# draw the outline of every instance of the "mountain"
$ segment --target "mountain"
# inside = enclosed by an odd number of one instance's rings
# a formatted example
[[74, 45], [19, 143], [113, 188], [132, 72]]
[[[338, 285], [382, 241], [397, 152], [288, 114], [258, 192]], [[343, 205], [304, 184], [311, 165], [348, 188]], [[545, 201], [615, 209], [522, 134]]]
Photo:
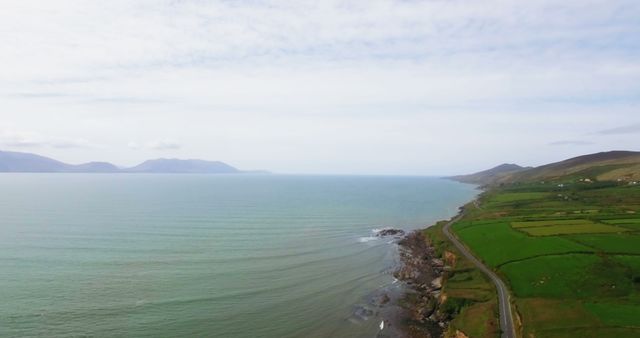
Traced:
[[104, 173], [117, 172], [121, 170], [118, 167], [110, 163], [106, 162], [89, 162], [89, 163], [72, 166], [72, 171], [77, 172], [89, 172]]
[[190, 160], [168, 159], [158, 159], [154, 160], [148, 160], [134, 167], [125, 170], [129, 172], [156, 173], [239, 173], [239, 170], [231, 166], [219, 161]]
[[0, 172], [67, 172], [74, 166], [45, 157], [28, 153], [12, 152], [0, 151]]
[[481, 172], [469, 175], [454, 176], [449, 178], [457, 181], [485, 185], [532, 182], [537, 181], [573, 181], [581, 179], [586, 179], [604, 181], [640, 181], [640, 152], [628, 151], [608, 151], [580, 156], [557, 162], [532, 168], [530, 167], [524, 168], [514, 165], [506, 164]]
[[[56, 173], [60, 172], [69, 173], [204, 173], [209, 174], [232, 173], [246, 173], [220, 161], [166, 159], [149, 160], [131, 168], [120, 168], [108, 162], [92, 162], [76, 165], [68, 164], [49, 158], [35, 154], [16, 152], [0, 151], [0, 172], [43, 172]], [[249, 173], [258, 173], [258, 171], [246, 172]], [[259, 173], [267, 173], [262, 171]]]
[[503, 178], [511, 174], [525, 170], [530, 169], [514, 164], [504, 163], [493, 168], [475, 173], [466, 175], [461, 175], [449, 177], [450, 179], [461, 182], [474, 184], [485, 185], [490, 184]]
[[523, 182], [541, 180], [567, 180], [585, 178], [600, 180], [636, 180], [640, 179], [640, 152], [626, 151], [609, 151], [580, 156], [572, 158], [562, 161], [541, 166], [525, 171], [517, 173], [505, 180], [505, 182]]

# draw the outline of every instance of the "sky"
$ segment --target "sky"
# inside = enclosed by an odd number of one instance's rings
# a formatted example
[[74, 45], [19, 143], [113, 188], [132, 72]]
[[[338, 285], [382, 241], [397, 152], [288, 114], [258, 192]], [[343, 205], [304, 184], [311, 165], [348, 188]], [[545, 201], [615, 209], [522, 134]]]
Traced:
[[55, 1], [1, 0], [0, 9], [0, 150], [38, 153], [71, 163], [101, 160], [128, 167], [150, 158], [196, 158], [223, 161], [245, 170], [262, 169], [281, 173], [438, 175], [468, 173], [506, 162], [524, 165], [539, 165], [583, 154], [609, 150], [640, 150], [640, 3], [636, 0], [429, 0], [306, 1], [302, 0], [173, 1], [165, 0]]

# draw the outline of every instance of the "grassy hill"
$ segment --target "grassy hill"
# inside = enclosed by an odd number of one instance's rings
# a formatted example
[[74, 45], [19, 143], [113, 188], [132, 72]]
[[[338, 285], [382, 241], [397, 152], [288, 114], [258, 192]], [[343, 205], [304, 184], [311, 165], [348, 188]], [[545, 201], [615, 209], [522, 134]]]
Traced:
[[543, 180], [564, 181], [587, 178], [593, 180], [640, 180], [640, 152], [626, 151], [609, 151], [581, 156], [562, 161], [541, 166], [512, 174], [499, 181], [508, 183], [517, 182], [527, 182]]
[[490, 169], [467, 175], [461, 175], [449, 177], [449, 178], [460, 182], [467, 183], [483, 185], [488, 184], [499, 181], [516, 173], [526, 170], [531, 168], [525, 168], [520, 166], [516, 164], [511, 164], [505, 163]]
[[621, 181], [625, 182], [640, 181], [640, 152], [628, 151], [608, 151], [581, 156], [533, 168], [529, 167], [524, 168], [514, 164], [504, 164], [488, 170], [468, 175], [462, 175], [450, 177], [452, 179], [460, 182], [491, 186], [495, 185], [517, 183], [529, 183], [541, 181], [570, 182], [587, 179], [593, 181]]

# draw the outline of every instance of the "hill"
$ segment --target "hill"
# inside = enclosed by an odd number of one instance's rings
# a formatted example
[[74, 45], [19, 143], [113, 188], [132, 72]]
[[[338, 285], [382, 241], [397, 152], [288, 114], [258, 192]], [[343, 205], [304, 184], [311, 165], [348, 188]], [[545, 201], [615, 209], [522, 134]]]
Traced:
[[522, 183], [540, 181], [572, 181], [582, 179], [602, 181], [640, 181], [640, 152], [628, 151], [608, 151], [580, 156], [542, 166], [525, 168], [512, 164], [504, 164], [488, 170], [468, 175], [453, 176], [448, 178], [461, 182], [485, 185], [490, 185], [514, 183]]
[[239, 170], [225, 163], [217, 161], [192, 160], [168, 159], [158, 159], [154, 160], [148, 160], [134, 167], [125, 170], [129, 172], [160, 173], [239, 173]]
[[89, 162], [89, 163], [72, 166], [72, 171], [77, 172], [102, 172], [106, 173], [113, 172], [118, 172], [120, 169], [116, 166], [110, 163], [106, 162]]
[[449, 177], [449, 178], [460, 182], [467, 183], [483, 185], [491, 184], [492, 183], [517, 172], [529, 169], [529, 168], [522, 167], [516, 164], [511, 164], [505, 163], [490, 169], [467, 175], [461, 175]]
[[517, 182], [529, 182], [539, 180], [546, 180], [559, 181], [589, 178], [587, 179], [604, 181], [613, 180], [640, 180], [640, 152], [626, 151], [610, 151], [586, 155], [573, 158], [562, 161], [541, 166], [514, 174], [504, 179], [504, 183]]
[[34, 154], [17, 152], [0, 151], [0, 172], [23, 172], [60, 173], [203, 173], [210, 174], [245, 173], [225, 163], [218, 161], [209, 161], [193, 159], [189, 160], [171, 159], [161, 159], [149, 160], [130, 168], [120, 168], [108, 162], [91, 162], [77, 165], [69, 164], [46, 157]]
[[73, 166], [65, 163], [35, 154], [15, 152], [0, 151], [0, 172], [66, 172], [71, 170]]

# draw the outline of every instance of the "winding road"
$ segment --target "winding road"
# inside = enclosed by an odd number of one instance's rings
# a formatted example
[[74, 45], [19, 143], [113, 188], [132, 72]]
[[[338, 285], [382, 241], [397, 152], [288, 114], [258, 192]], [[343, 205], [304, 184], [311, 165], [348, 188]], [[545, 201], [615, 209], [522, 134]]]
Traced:
[[472, 262], [484, 273], [491, 279], [496, 286], [498, 292], [499, 302], [500, 325], [502, 332], [501, 338], [516, 338], [515, 330], [510, 303], [510, 299], [509, 292], [505, 284], [492, 270], [487, 267], [470, 252], [457, 238], [451, 231], [451, 225], [460, 219], [464, 215], [460, 214], [452, 219], [445, 225], [443, 227], [443, 232], [451, 241], [462, 254]]

